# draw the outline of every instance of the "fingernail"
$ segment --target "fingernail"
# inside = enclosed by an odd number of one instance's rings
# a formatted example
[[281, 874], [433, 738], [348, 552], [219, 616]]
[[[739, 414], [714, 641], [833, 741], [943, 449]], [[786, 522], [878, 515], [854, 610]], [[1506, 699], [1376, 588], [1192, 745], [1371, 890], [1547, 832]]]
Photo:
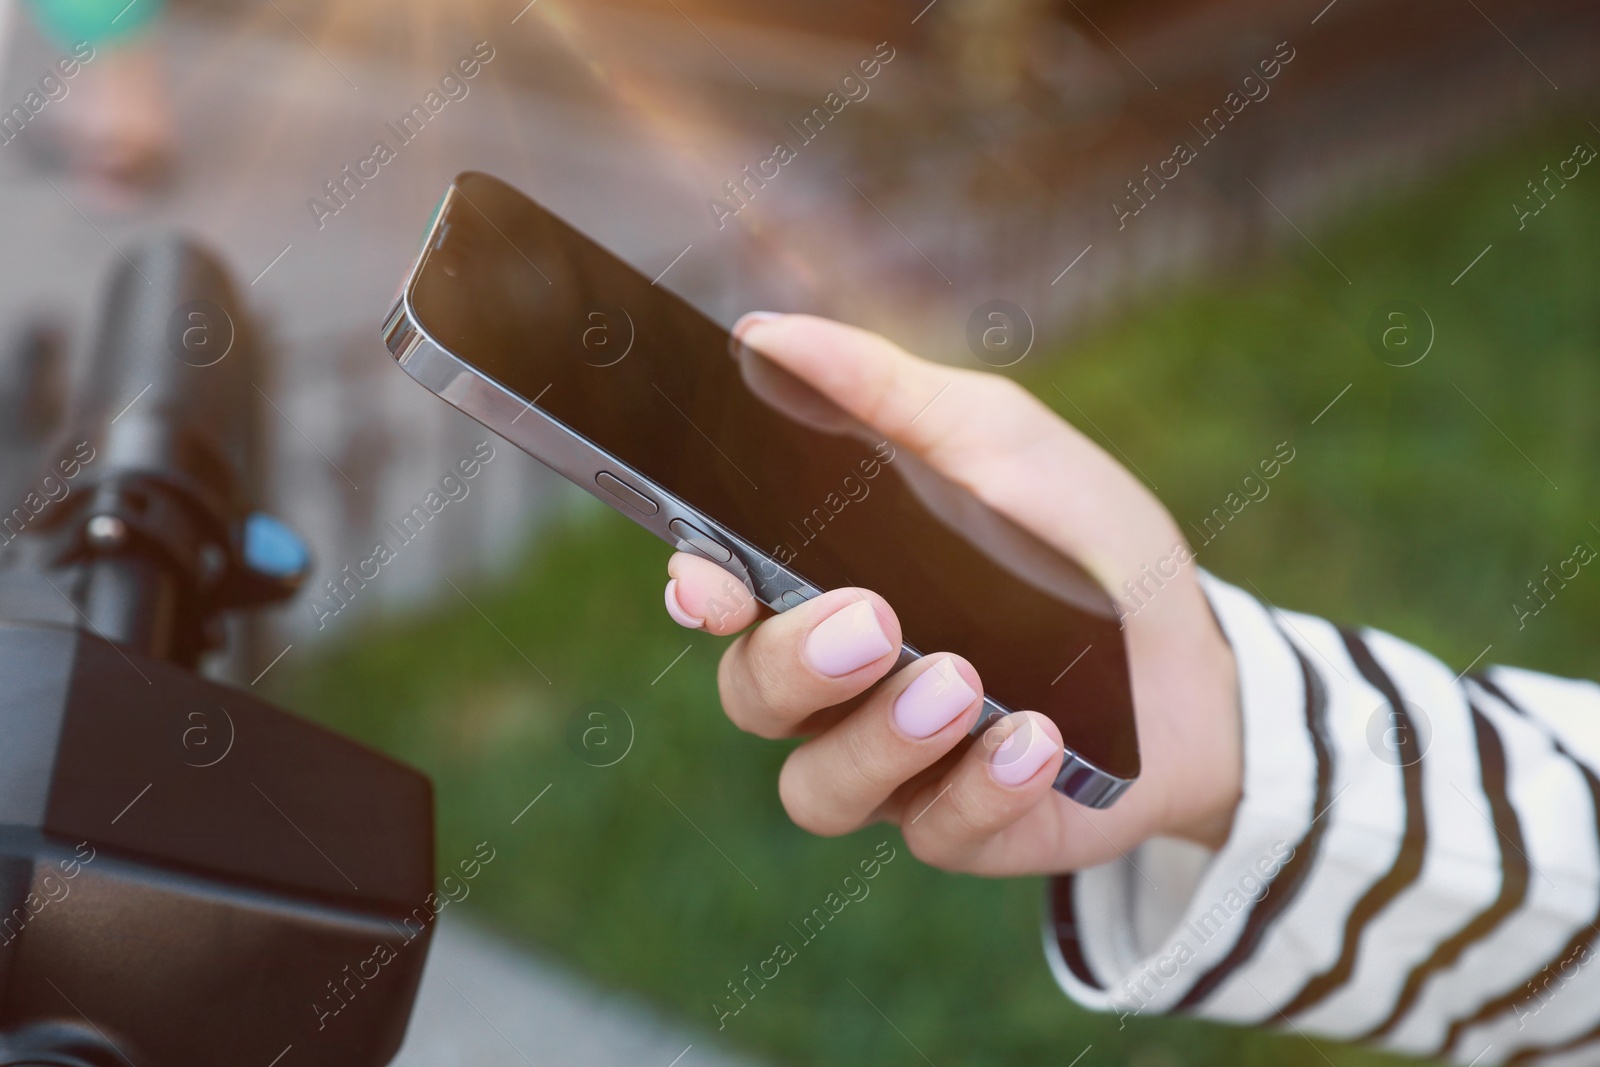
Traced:
[[896, 725], [909, 736], [920, 739], [933, 735], [946, 726], [971, 704], [977, 695], [962, 677], [950, 657], [944, 657], [918, 676], [897, 699], [893, 707], [893, 715]]
[[804, 644], [804, 656], [811, 666], [826, 677], [841, 677], [876, 660], [891, 650], [892, 646], [883, 631], [870, 601], [860, 600], [834, 613], [814, 628]]
[[1030, 717], [1007, 737], [990, 757], [991, 772], [996, 781], [1005, 786], [1017, 786], [1027, 781], [1056, 754], [1060, 747], [1045, 731], [1037, 726]]
[[783, 313], [757, 310], [746, 313], [739, 318], [732, 328], [731, 333], [734, 337], [739, 337], [747, 327], [756, 323], [772, 321], [784, 317]]
[[667, 583], [665, 591], [665, 603], [666, 609], [672, 619], [681, 626], [691, 629], [703, 629], [705, 625], [705, 620], [692, 615], [685, 611], [677, 597], [677, 579], [673, 578]]

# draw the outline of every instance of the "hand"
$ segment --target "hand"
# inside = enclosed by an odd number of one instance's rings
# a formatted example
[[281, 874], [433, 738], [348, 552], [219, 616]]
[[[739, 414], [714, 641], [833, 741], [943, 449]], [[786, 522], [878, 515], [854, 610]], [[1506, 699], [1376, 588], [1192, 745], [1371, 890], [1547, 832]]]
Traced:
[[[798, 826], [821, 835], [843, 834], [878, 820], [899, 824], [911, 852], [936, 867], [989, 875], [1058, 872], [1103, 863], [1155, 835], [1179, 836], [1217, 848], [1227, 836], [1242, 785], [1241, 729], [1234, 659], [1200, 588], [1192, 561], [1124, 621], [1144, 773], [1111, 810], [1093, 812], [1050, 788], [1062, 762], [1061, 733], [1045, 716], [1027, 710], [1003, 719], [972, 744], [963, 744], [981, 711], [982, 682], [974, 665], [953, 654], [934, 653], [892, 675], [902, 636], [892, 605], [868, 589], [837, 588], [782, 614], [772, 615], [713, 563], [680, 552], [668, 564], [667, 609], [679, 623], [723, 635], [742, 632], [721, 657], [718, 680], [723, 707], [737, 727], [764, 737], [810, 736], [787, 759], [778, 782], [782, 803]], [[843, 408], [1073, 559], [1113, 591], [1186, 544], [1173, 518], [1133, 475], [1010, 379], [921, 361], [875, 334], [810, 316], [747, 317], [735, 329], [742, 340], [806, 381]]]

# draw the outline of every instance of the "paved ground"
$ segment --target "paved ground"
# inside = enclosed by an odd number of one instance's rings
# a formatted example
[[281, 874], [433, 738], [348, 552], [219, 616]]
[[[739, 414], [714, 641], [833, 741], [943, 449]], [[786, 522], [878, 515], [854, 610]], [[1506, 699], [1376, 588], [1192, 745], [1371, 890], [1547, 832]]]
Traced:
[[588, 1067], [736, 1067], [753, 1062], [720, 1050], [711, 1035], [661, 1020], [645, 1004], [601, 990], [564, 971], [502, 946], [490, 932], [446, 918], [436, 933], [410, 1034], [393, 1067], [500, 1067], [513, 1063], [582, 1065]]

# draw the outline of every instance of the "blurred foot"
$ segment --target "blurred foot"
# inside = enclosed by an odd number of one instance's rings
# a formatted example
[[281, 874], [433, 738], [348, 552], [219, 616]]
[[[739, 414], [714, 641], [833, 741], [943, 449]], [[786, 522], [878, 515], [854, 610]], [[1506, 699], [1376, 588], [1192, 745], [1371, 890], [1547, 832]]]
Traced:
[[102, 210], [126, 211], [164, 187], [173, 175], [176, 140], [163, 56], [157, 37], [147, 33], [130, 42], [102, 47], [92, 62], [85, 64], [72, 86], [72, 96], [56, 115], [60, 155], [74, 183]]

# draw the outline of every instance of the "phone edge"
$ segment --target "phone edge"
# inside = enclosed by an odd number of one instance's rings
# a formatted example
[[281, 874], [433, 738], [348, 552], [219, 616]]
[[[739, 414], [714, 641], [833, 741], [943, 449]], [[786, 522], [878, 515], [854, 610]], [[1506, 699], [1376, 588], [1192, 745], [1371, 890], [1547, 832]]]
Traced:
[[[382, 329], [385, 345], [401, 369], [423, 387], [676, 549], [698, 555], [720, 566], [760, 602], [780, 613], [823, 592], [761, 550], [613, 455], [485, 375], [434, 340], [418, 322], [411, 304], [412, 286], [444, 212], [440, 210]], [[1065, 761], [1052, 786], [1067, 797], [1092, 809], [1110, 808], [1136, 780], [1112, 775], [1064, 744]], [[657, 506], [654, 512], [646, 514], [600, 486], [596, 477], [605, 472]], [[977, 736], [999, 717], [1014, 711], [984, 692], [984, 712], [970, 733]], [[896, 670], [924, 656], [917, 648], [903, 642]], [[708, 536], [682, 537], [670, 528], [677, 520]]]

